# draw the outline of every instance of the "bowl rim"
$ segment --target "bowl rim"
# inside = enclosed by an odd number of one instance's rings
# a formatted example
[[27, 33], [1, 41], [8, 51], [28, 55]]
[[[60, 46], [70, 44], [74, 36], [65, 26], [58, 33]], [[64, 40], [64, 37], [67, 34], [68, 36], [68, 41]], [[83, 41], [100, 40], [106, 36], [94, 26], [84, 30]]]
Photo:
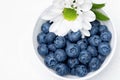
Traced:
[[[86, 79], [89, 79], [97, 75], [99, 73], [104, 70], [104, 68], [106, 68], [107, 66], [110, 62], [114, 55], [114, 53], [116, 49], [116, 44], [117, 44], [117, 33], [116, 33], [116, 30], [112, 22], [112, 20], [110, 19], [109, 22], [111, 25], [112, 26], [113, 32], [114, 33], [114, 39], [113, 40], [114, 40], [114, 44], [113, 44], [113, 47], [111, 52], [110, 55], [108, 56], [109, 58], [108, 58], [108, 61], [106, 62], [106, 64], [102, 65], [102, 67], [97, 70], [97, 71], [93, 72], [94, 74], [91, 75], [86, 77], [68, 78], [68, 77], [60, 76], [56, 74], [56, 73], [50, 70], [48, 67], [46, 67], [46, 65], [42, 62], [39, 57], [42, 57], [38, 54], [38, 52], [36, 51], [36, 48], [35, 45], [36, 45], [34, 41], [37, 41], [35, 39], [37, 39], [35, 38], [35, 31], [36, 31], [36, 28], [39, 22], [41, 20], [41, 21], [46, 21], [41, 19], [41, 15], [39, 17], [35, 25], [33, 32], [33, 36], [32, 35], [33, 45], [36, 55], [39, 58], [39, 60], [43, 67], [44, 66], [46, 70], [49, 71], [49, 73], [51, 73], [52, 75], [60, 79], [63, 79], [63, 80], [86, 80]], [[106, 12], [104, 10], [101, 11], [107, 15]], [[92, 73], [92, 72], [91, 73]]]

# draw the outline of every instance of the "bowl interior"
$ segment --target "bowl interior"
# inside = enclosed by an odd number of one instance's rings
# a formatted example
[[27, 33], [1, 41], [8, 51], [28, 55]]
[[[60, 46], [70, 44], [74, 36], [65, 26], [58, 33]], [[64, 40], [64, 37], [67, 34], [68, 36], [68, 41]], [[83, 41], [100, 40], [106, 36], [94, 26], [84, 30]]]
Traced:
[[114, 52], [116, 45], [116, 35], [115, 30], [111, 22], [112, 21], [102, 22], [100, 23], [106, 25], [107, 25], [109, 30], [111, 31], [112, 35], [112, 39], [110, 45], [111, 43], [111, 46], [112, 50], [110, 54], [106, 59], [102, 65], [100, 69], [94, 72], [90, 72], [87, 76], [83, 77], [69, 76], [62, 77], [58, 75], [52, 70], [48, 68], [44, 65], [44, 60], [39, 54], [37, 51], [38, 44], [37, 41], [37, 36], [41, 31], [41, 25], [45, 22], [47, 21], [40, 19], [42, 18], [39, 18], [36, 25], [34, 29], [33, 38], [33, 43], [35, 51], [37, 55], [40, 60], [40, 62], [42, 62], [46, 69], [47, 68], [50, 72], [50, 73], [58, 77], [66, 80], [72, 80], [72, 79], [76, 80], [74, 79], [78, 80], [76, 79], [83, 80], [88, 79], [94, 76], [100, 72], [107, 66], [111, 59], [114, 53]]

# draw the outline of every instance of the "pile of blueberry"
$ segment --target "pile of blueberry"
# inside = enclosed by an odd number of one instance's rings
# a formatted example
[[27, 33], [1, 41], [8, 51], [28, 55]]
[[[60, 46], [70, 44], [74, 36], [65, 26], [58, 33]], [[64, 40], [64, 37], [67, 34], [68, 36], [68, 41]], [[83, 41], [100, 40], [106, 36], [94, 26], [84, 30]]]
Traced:
[[54, 70], [58, 75], [63, 76], [68, 75], [72, 75], [82, 77], [86, 76], [89, 72], [91, 72], [95, 71], [99, 69], [106, 58], [110, 53], [111, 52], [111, 48], [110, 43], [112, 36], [111, 32], [108, 30], [107, 26], [103, 25], [101, 25], [99, 21], [96, 20], [92, 22], [91, 21], [92, 27], [91, 31], [90, 29], [91, 36], [89, 37], [81, 38], [81, 36], [82, 36], [80, 31], [74, 32], [70, 31], [66, 36], [62, 37], [63, 36], [58, 36], [51, 32], [49, 32], [49, 28], [52, 23], [51, 23], [48, 21], [44, 23], [41, 27], [42, 32], [39, 33], [37, 37], [37, 42], [38, 40], [39, 45], [37, 49], [39, 54], [44, 58], [44, 62], [46, 66]]

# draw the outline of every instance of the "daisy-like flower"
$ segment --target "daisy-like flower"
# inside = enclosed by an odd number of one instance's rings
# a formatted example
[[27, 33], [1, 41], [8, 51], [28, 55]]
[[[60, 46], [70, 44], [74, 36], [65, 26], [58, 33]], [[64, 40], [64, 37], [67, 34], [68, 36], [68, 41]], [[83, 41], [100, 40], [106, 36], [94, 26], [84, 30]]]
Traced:
[[45, 20], [49, 20], [54, 23], [50, 26], [49, 32], [50, 31], [51, 32], [53, 32], [57, 35], [60, 36], [64, 36], [70, 31], [77, 32], [79, 29], [81, 32], [83, 37], [86, 36], [90, 36], [90, 34], [89, 30], [90, 30], [92, 26], [91, 26], [90, 22], [94, 21], [96, 18], [95, 14], [91, 11], [92, 5], [92, 1], [90, 0], [54, 0], [53, 3], [53, 5], [48, 8], [43, 14], [41, 17], [43, 17], [41, 18]]

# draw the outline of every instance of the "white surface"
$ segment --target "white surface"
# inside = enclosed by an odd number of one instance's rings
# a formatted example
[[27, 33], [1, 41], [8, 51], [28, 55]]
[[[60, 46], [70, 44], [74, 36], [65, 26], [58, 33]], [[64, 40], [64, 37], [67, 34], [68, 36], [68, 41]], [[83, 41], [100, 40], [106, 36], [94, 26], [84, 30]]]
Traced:
[[[44, 69], [36, 55], [32, 44], [32, 37], [33, 29], [38, 18], [42, 11], [46, 8], [51, 4], [52, 0], [0, 0], [0, 44], [0, 76], [1, 74], [0, 80], [60, 80], [62, 79], [58, 79], [50, 74], [48, 74], [47, 70]], [[120, 45], [120, 8], [119, 10], [120, 5], [120, 1], [118, 0], [107, 0], [107, 4], [105, 8], [104, 9], [110, 17], [113, 23], [116, 28], [118, 33], [118, 37], [117, 48], [114, 56], [111, 62], [101, 73], [89, 80], [120, 80]]]

